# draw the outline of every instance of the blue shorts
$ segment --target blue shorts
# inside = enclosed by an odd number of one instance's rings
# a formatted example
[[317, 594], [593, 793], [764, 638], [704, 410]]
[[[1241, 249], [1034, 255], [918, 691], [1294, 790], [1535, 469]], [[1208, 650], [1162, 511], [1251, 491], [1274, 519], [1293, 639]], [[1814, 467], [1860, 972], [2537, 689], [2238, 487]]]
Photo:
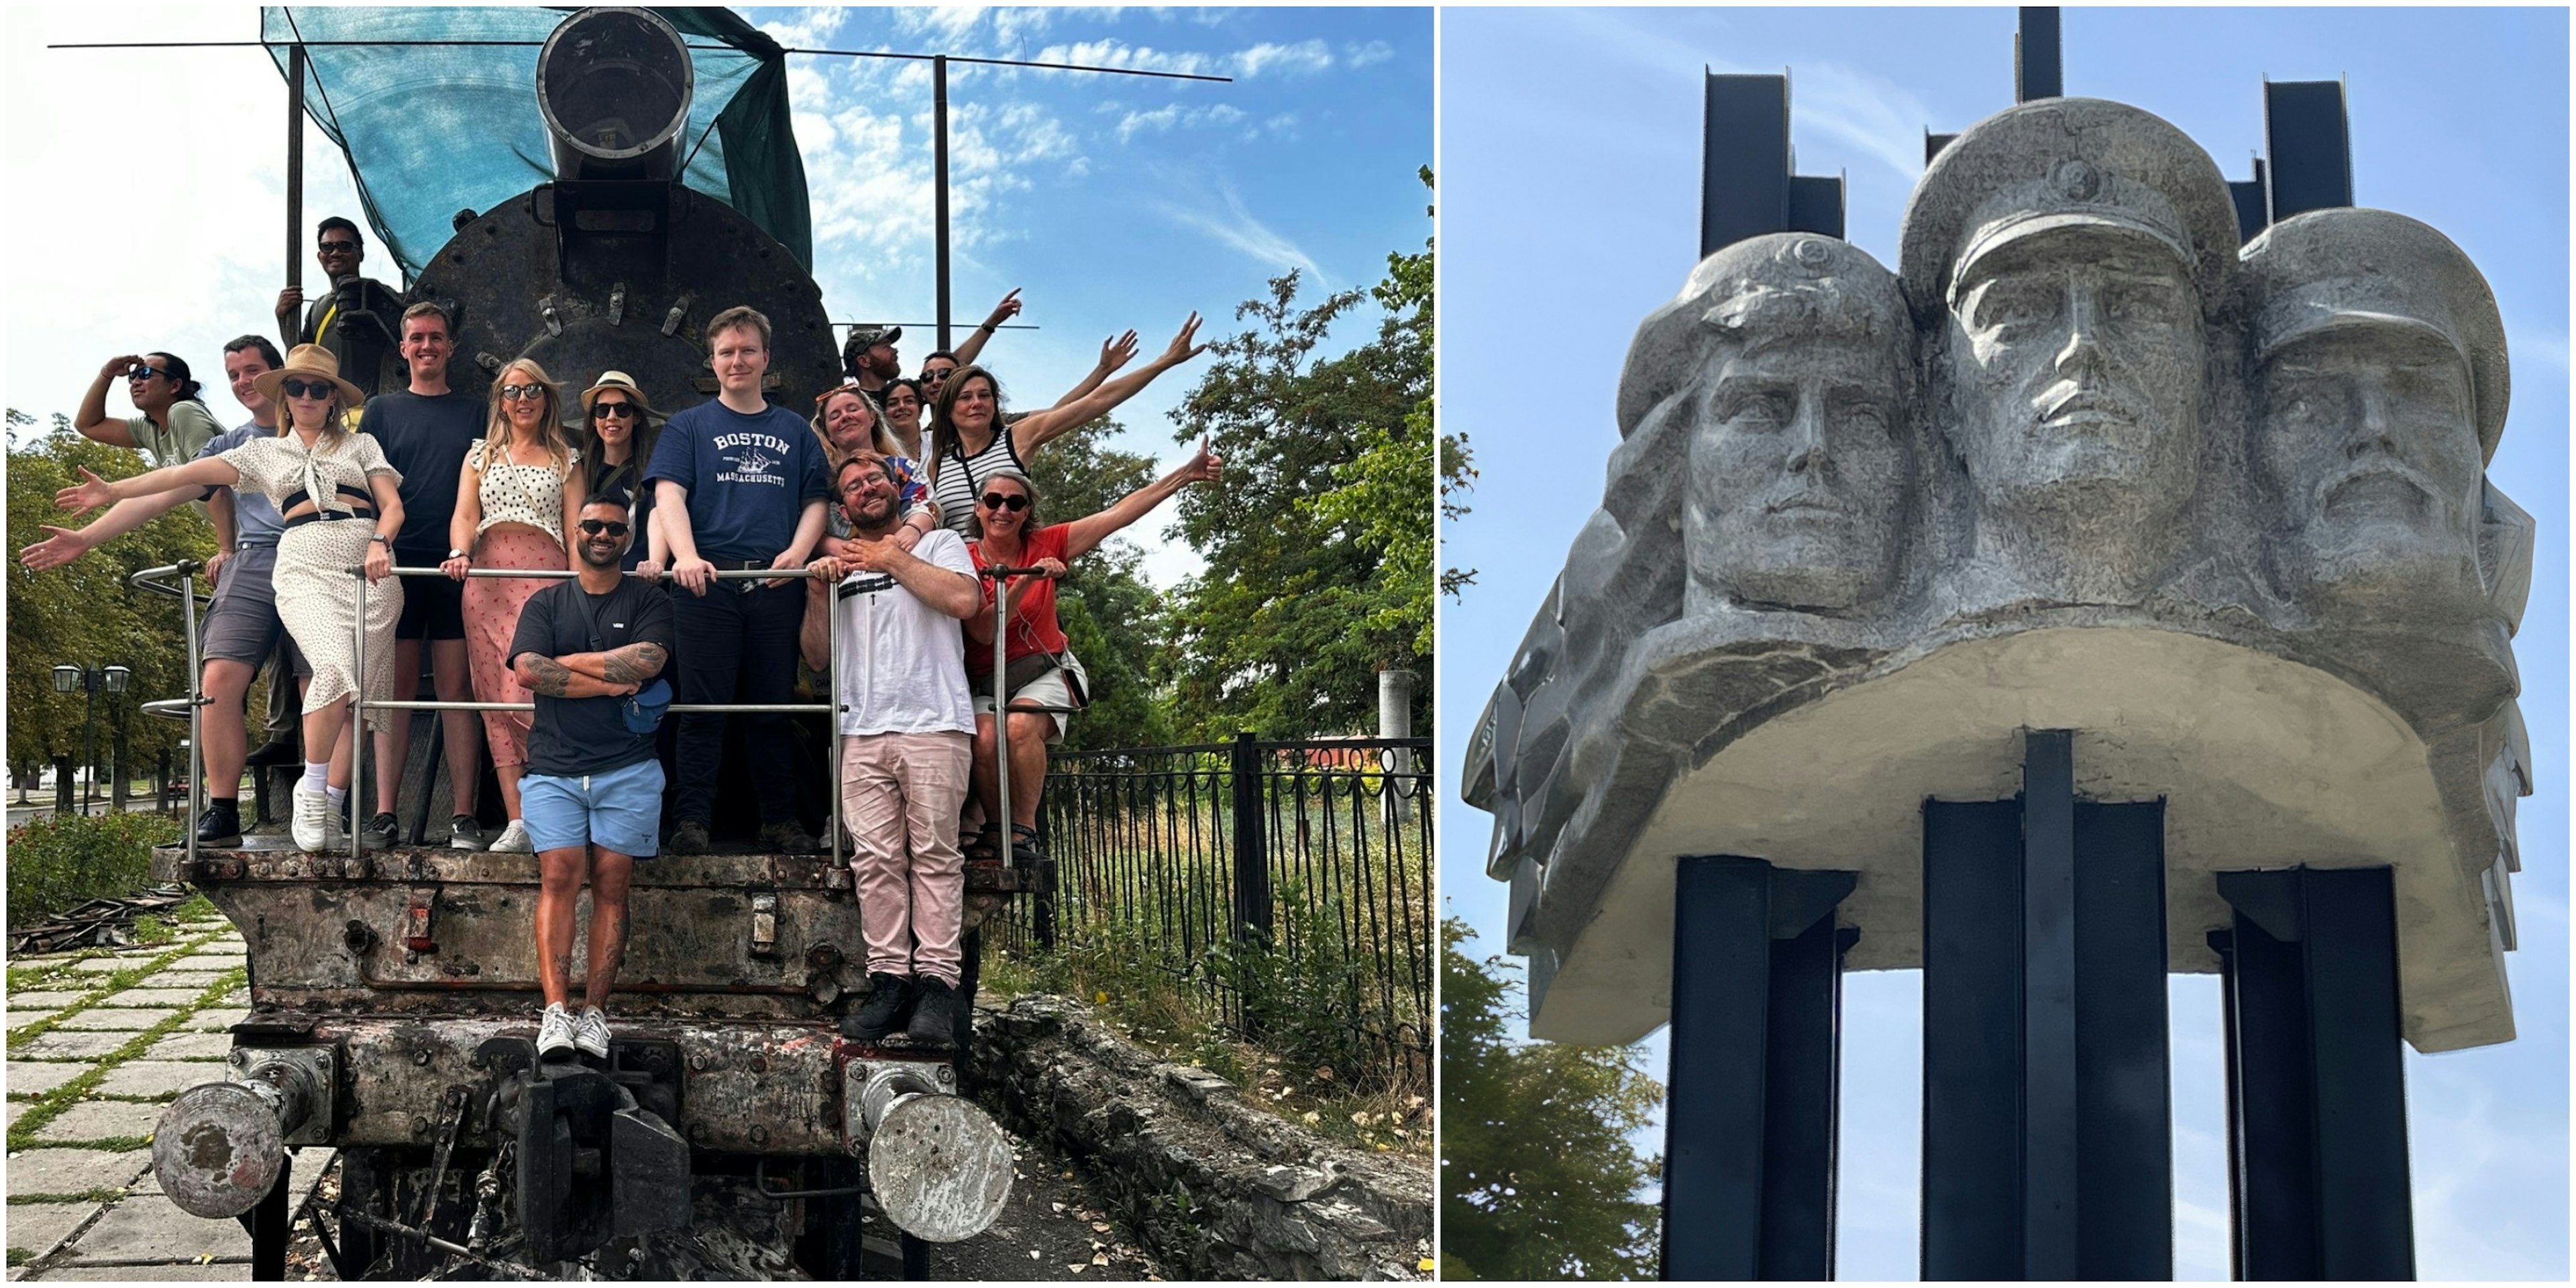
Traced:
[[619, 769], [579, 776], [524, 775], [520, 784], [522, 815], [533, 849], [539, 852], [594, 846], [640, 859], [658, 854], [658, 833], [665, 778], [659, 761], [649, 758]]

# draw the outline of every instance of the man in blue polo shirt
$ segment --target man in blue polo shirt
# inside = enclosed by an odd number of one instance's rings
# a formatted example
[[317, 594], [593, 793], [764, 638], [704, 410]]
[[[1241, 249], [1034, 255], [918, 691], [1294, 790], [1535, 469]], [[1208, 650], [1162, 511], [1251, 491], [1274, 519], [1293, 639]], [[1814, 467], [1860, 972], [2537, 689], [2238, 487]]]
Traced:
[[[784, 704], [791, 699], [805, 595], [788, 580], [715, 579], [717, 570], [802, 569], [824, 530], [827, 486], [819, 442], [806, 422], [791, 411], [769, 405], [760, 387], [769, 362], [770, 322], [750, 307], [734, 307], [712, 317], [705, 331], [720, 397], [669, 417], [647, 469], [669, 547], [679, 668], [677, 701], [682, 704]], [[666, 847], [676, 854], [707, 850], [726, 715], [692, 711], [679, 715], [675, 825]], [[746, 744], [759, 799], [762, 849], [788, 853], [815, 853], [818, 844], [795, 820], [790, 735], [782, 715], [751, 715]]]

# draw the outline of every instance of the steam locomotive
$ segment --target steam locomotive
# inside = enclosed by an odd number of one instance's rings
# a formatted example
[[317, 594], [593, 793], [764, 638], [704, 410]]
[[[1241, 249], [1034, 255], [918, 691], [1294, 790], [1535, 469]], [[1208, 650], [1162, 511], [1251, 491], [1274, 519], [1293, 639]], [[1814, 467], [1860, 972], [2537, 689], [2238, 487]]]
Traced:
[[[155, 877], [195, 883], [247, 940], [252, 1015], [235, 1029], [225, 1079], [184, 1092], [162, 1117], [153, 1151], [162, 1191], [193, 1215], [241, 1219], [253, 1232], [255, 1278], [281, 1275], [295, 1147], [335, 1147], [343, 1170], [330, 1253], [342, 1277], [551, 1277], [575, 1262], [597, 1277], [859, 1277], [862, 1204], [904, 1233], [907, 1270], [920, 1269], [920, 1242], [971, 1238], [999, 1215], [1014, 1173], [1007, 1137], [958, 1090], [959, 1059], [946, 1052], [864, 1046], [838, 1037], [834, 1021], [864, 987], [865, 953], [851, 872], [832, 858], [759, 853], [664, 857], [635, 870], [616, 1036], [604, 1066], [539, 1061], [533, 1045], [539, 970], [530, 930], [540, 877], [534, 856], [424, 849], [306, 854], [257, 835], [237, 849], [161, 848]], [[782, 403], [834, 383], [838, 357], [816, 283], [786, 248], [731, 208], [677, 182], [692, 86], [689, 55], [671, 25], [644, 9], [588, 9], [563, 21], [539, 54], [535, 100], [552, 140], [555, 178], [482, 213], [466, 212], [410, 293], [447, 304], [457, 321], [456, 387], [475, 391], [523, 353], [558, 374], [626, 370], [666, 409], [713, 395], [700, 326], [720, 309], [747, 302], [773, 319], [771, 396]], [[437, 769], [435, 712], [421, 712], [407, 800], [425, 800]], [[970, 878], [970, 901], [988, 906], [1031, 882], [1006, 868]]]

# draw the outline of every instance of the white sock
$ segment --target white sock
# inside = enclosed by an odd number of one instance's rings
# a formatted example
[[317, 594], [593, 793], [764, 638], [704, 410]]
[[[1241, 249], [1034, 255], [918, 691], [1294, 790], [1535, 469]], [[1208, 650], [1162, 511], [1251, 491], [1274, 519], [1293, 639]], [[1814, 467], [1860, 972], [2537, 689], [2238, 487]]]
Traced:
[[327, 786], [327, 781], [325, 787], [331, 809], [337, 811], [345, 807], [349, 792], [347, 788]]
[[305, 774], [299, 786], [320, 789], [327, 789], [327, 779], [328, 763], [305, 762]]

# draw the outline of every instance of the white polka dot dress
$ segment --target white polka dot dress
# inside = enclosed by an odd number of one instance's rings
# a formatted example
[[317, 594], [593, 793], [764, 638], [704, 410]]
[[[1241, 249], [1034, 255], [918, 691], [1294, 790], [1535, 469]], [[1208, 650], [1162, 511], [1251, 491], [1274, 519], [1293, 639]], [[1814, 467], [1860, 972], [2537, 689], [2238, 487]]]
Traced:
[[[348, 700], [357, 689], [356, 652], [361, 577], [352, 571], [364, 563], [376, 525], [368, 516], [292, 523], [280, 539], [273, 577], [277, 612], [314, 672], [303, 709], [308, 713]], [[267, 495], [282, 514], [316, 496], [326, 513], [374, 512], [367, 480], [379, 475], [399, 484], [401, 475], [386, 462], [376, 438], [356, 433], [318, 440], [310, 452], [292, 432], [279, 437], [258, 438], [222, 455], [241, 475], [243, 483]], [[394, 698], [394, 635], [404, 602], [400, 581], [390, 577], [365, 587], [366, 694], [378, 700]], [[399, 712], [370, 710], [369, 727], [388, 730]]]

